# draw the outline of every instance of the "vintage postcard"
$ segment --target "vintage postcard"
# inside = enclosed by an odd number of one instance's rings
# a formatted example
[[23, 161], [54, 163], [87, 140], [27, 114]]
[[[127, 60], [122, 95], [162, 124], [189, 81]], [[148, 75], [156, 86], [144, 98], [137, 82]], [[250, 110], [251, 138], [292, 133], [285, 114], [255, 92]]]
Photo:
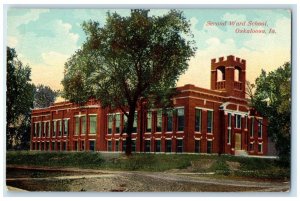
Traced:
[[7, 110], [6, 129], [6, 183], [8, 191], [37, 192], [215, 192], [289, 192], [291, 176], [291, 46], [292, 10], [281, 8], [216, 8], [150, 9], [58, 8], [23, 8], [11, 6], [7, 8], [7, 38], [6, 57], [7, 83], [6, 106]]

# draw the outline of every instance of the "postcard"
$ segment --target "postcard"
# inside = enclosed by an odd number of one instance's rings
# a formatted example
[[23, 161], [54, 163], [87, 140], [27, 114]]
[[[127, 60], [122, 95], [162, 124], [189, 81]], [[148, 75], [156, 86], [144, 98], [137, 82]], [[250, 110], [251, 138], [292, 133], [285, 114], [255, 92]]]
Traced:
[[7, 110], [6, 139], [6, 185], [9, 192], [175, 192], [289, 192], [291, 177], [291, 78], [292, 10], [283, 8], [216, 8], [150, 9], [58, 8], [21, 8], [12, 6], [7, 9], [7, 37], [6, 58], [7, 83], [6, 106]]

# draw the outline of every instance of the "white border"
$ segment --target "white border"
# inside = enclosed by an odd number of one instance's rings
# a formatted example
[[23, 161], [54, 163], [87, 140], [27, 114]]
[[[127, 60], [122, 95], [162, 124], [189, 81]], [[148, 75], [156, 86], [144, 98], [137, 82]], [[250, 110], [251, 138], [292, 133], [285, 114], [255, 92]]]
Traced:
[[[83, 196], [90, 195], [89, 199], [100, 199], [94, 196], [105, 196], [107, 200], [112, 200], [117, 198], [106, 196], [127, 196], [122, 199], [133, 201], [142, 199], [146, 201], [152, 200], [151, 196], [172, 196], [172, 200], [176, 201], [183, 200], [187, 197], [191, 200], [199, 200], [198, 196], [205, 197], [206, 200], [213, 200], [217, 197], [227, 196], [221, 199], [228, 200], [253, 200], [253, 195], [259, 200], [265, 200], [265, 197], [272, 196], [272, 200], [274, 201], [283, 199], [281, 196], [294, 196], [285, 198], [284, 199], [293, 200], [298, 200], [296, 192], [300, 192], [299, 185], [297, 187], [296, 180], [299, 180], [299, 173], [298, 176], [296, 170], [297, 164], [299, 168], [299, 160], [295, 160], [297, 157], [297, 144], [300, 145], [299, 138], [296, 134], [300, 132], [297, 125], [299, 124], [299, 118], [296, 117], [300, 112], [297, 106], [298, 94], [297, 89], [300, 83], [300, 79], [296, 79], [296, 76], [300, 77], [298, 68], [293, 68], [292, 81], [293, 79], [292, 92], [292, 152], [292, 170], [293, 176], [291, 177], [292, 181], [292, 192], [288, 193], [259, 193], [255, 194], [249, 193], [211, 193], [190, 193], [186, 194], [182, 193], [172, 193], [162, 194], [158, 193], [128, 194], [116, 194], [112, 193], [102, 194], [80, 194], [58, 193], [56, 199], [63, 200], [67, 196], [72, 196], [72, 201], [81, 201]], [[233, 0], [229, 1], [217, 0], [207, 0], [201, 1], [201, 3], [191, 0], [180, 1], [178, 0], [166, 0], [162, 2], [161, 0], [144, 0], [142, 6], [137, 7], [154, 7], [158, 8], [165, 7], [187, 7], [191, 8], [198, 7], [211, 7], [218, 8], [222, 3], [221, 7], [243, 7], [243, 5], [254, 8], [261, 6], [267, 8], [279, 8], [277, 7], [293, 8], [293, 57], [292, 62], [295, 67], [297, 66], [297, 58], [300, 58], [299, 54], [296, 50], [297, 44], [299, 48], [299, 41], [296, 40], [297, 29], [299, 34], [299, 27], [297, 27], [297, 21], [299, 22], [299, 16], [295, 15], [296, 10], [299, 2], [295, 0], [284, 1], [280, 0], [274, 0], [270, 1], [266, 0], [250, 0], [243, 1]], [[35, 4], [37, 5], [24, 5], [24, 1], [14, 0], [4, 0], [2, 4], [16, 4], [19, 6], [27, 6], [37, 7], [41, 5], [44, 7], [58, 7], [57, 5], [61, 5], [60, 7], [68, 7], [64, 1], [55, 0], [49, 1], [29, 0], [25, 3]], [[32, 193], [26, 194], [22, 193], [16, 194], [8, 194], [4, 191], [3, 182], [1, 182], [1, 195], [4, 196], [2, 200], [11, 200], [11, 197], [6, 196], [15, 196], [13, 200], [20, 200], [25, 201], [40, 200], [39, 196], [53, 196], [53, 193]], [[131, 7], [127, 4], [141, 4], [141, 1], [137, 0], [127, 0], [126, 4], [121, 0], [106, 0], [101, 3], [108, 3], [111, 5], [101, 5], [104, 7]], [[5, 25], [6, 8], [0, 7], [1, 13], [4, 13], [2, 21], [5, 23], [0, 23], [1, 30], [5, 30], [1, 34], [3, 41], [3, 47], [0, 51], [3, 66], [5, 66], [6, 42], [2, 36], [6, 34]], [[5, 120], [6, 116], [5, 111], [5, 90], [1, 90], [2, 95], [2, 99], [1, 109], [2, 113], [0, 121], [5, 125]], [[1, 71], [2, 85], [3, 89], [5, 89], [6, 82], [5, 73], [5, 68]], [[1, 156], [3, 163], [3, 168], [5, 165], [5, 154], [6, 146], [4, 142], [3, 153], [1, 151]], [[72, 1], [73, 5], [71, 6], [78, 5], [76, 7], [85, 6], [82, 1], [76, 0], [78, 1]], [[84, 4], [94, 4], [99, 3], [95, 0], [85, 0]], [[42, 200], [53, 200], [53, 197], [43, 197]], [[1, 172], [1, 178], [4, 178], [4, 169]], [[5, 133], [5, 126], [2, 126], [2, 133]], [[295, 6], [289, 5], [285, 5], [290, 2]], [[94, 5], [90, 5], [86, 7], [94, 7]], [[275, 3], [280, 5], [271, 5]], [[186, 5], [178, 5], [183, 3]]]

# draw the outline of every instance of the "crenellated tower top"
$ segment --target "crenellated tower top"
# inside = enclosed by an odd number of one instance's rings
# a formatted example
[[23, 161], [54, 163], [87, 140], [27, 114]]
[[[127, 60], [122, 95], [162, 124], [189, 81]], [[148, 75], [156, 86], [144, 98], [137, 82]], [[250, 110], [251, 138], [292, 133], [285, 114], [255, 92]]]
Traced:
[[246, 71], [246, 60], [242, 59], [239, 58], [232, 55], [228, 55], [225, 60], [224, 57], [219, 57], [217, 61], [217, 58], [211, 59], [211, 89], [213, 90], [217, 90], [226, 92], [228, 96], [233, 96], [241, 98], [245, 98]]

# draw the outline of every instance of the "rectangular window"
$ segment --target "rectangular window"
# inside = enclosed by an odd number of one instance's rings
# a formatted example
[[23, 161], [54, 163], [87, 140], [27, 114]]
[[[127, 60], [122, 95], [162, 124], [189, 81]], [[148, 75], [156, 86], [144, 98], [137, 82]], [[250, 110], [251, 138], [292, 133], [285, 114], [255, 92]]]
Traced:
[[50, 142], [46, 142], [46, 150], [49, 151], [50, 149]]
[[44, 142], [42, 142], [41, 145], [41, 149], [43, 152], [44, 148]]
[[165, 152], [171, 152], [172, 150], [172, 140], [166, 140], [165, 143]]
[[57, 126], [56, 121], [54, 121], [52, 122], [53, 132], [52, 137], [54, 138], [56, 135], [57, 130]]
[[227, 144], [231, 144], [231, 130], [230, 127], [227, 131]]
[[34, 125], [34, 137], [36, 137], [37, 133], [37, 124], [36, 123], [32, 124]]
[[207, 133], [212, 133], [213, 131], [213, 111], [207, 111]]
[[115, 151], [117, 151], [118, 153], [119, 149], [119, 141], [115, 141]]
[[47, 125], [46, 124], [48, 123], [44, 122], [43, 123], [43, 137], [47, 136], [46, 135], [46, 127]]
[[231, 128], [231, 124], [232, 120], [231, 122], [232, 117], [231, 113], [228, 113], [228, 127]]
[[200, 140], [195, 140], [195, 153], [200, 153]]
[[173, 129], [173, 111], [172, 110], [168, 110], [167, 113], [167, 132], [171, 132]]
[[178, 153], [182, 153], [183, 151], [183, 140], [181, 139], [177, 139], [176, 142], [176, 152]]
[[81, 151], [85, 151], [85, 141], [82, 140], [81, 143]]
[[248, 129], [248, 118], [249, 117], [245, 116], [245, 129]]
[[212, 153], [212, 141], [207, 141], [207, 153]]
[[81, 119], [81, 134], [86, 134], [86, 116], [82, 116]]
[[254, 149], [253, 143], [250, 143], [249, 146], [249, 151], [253, 151]]
[[67, 142], [63, 142], [63, 151], [66, 151], [67, 149]]
[[37, 146], [37, 150], [40, 150], [40, 143], [38, 141]]
[[162, 110], [160, 109], [161, 110], [157, 110], [156, 119], [156, 132], [161, 132], [162, 130]]
[[254, 117], [252, 117], [251, 120], [251, 131], [250, 134], [252, 138], [254, 135]]
[[58, 121], [59, 125], [59, 136], [63, 135], [62, 134], [62, 120], [60, 120]]
[[61, 143], [59, 142], [57, 142], [57, 151], [61, 151]]
[[127, 128], [128, 120], [127, 116], [124, 114], [123, 117], [123, 132], [127, 132]]
[[55, 143], [56, 142], [52, 142], [52, 151], [55, 151], [56, 150]]
[[258, 152], [261, 153], [263, 152], [263, 146], [260, 142], [258, 145]]
[[177, 122], [178, 128], [177, 126], [177, 131], [184, 131], [184, 108], [181, 108], [177, 109]]
[[79, 135], [80, 127], [80, 117], [75, 117], [75, 135]]
[[235, 124], [235, 128], [241, 128], [241, 115], [235, 115], [236, 119]]
[[46, 126], [47, 130], [47, 137], [50, 137], [50, 121], [48, 121]]
[[122, 151], [125, 152], [126, 150], [126, 140], [123, 140], [122, 143]]
[[39, 137], [41, 137], [42, 129], [42, 122], [37, 123], [39, 124], [39, 130], [38, 128], [39, 132]]
[[116, 114], [115, 119], [115, 133], [120, 133], [120, 127], [121, 115], [120, 114]]
[[89, 118], [90, 125], [89, 132], [91, 134], [96, 134], [97, 126], [97, 116], [95, 115], [90, 115]]
[[132, 140], [132, 152], [136, 152], [136, 140]]
[[262, 119], [259, 119], [258, 122], [258, 137], [261, 138], [262, 138]]
[[113, 122], [113, 116], [114, 115], [110, 114], [108, 116], [108, 129], [107, 133], [110, 134], [112, 134]]
[[68, 136], [68, 127], [69, 123], [68, 125], [69, 122], [66, 118], [64, 121], [64, 136]]
[[79, 148], [78, 143], [78, 141], [74, 141], [73, 144], [74, 142], [73, 147], [74, 152], [75, 151], [78, 151], [78, 146]]
[[112, 141], [107, 141], [107, 151], [112, 151]]
[[200, 109], [195, 109], [195, 132], [201, 132], [201, 126], [202, 128], [201, 124], [201, 120], [202, 110]]
[[147, 113], [147, 121], [146, 132], [151, 132], [152, 124], [152, 113], [153, 112], [149, 111]]
[[155, 140], [155, 152], [161, 152], [161, 140]]
[[89, 142], [89, 150], [91, 151], [95, 151], [95, 142], [96, 141], [92, 140], [90, 141]]
[[137, 112], [135, 112], [134, 117], [133, 128], [132, 133], [137, 133]]
[[151, 143], [151, 141], [150, 140], [146, 140], [144, 141], [145, 145], [144, 150], [146, 152], [150, 152], [151, 148], [150, 149]]

